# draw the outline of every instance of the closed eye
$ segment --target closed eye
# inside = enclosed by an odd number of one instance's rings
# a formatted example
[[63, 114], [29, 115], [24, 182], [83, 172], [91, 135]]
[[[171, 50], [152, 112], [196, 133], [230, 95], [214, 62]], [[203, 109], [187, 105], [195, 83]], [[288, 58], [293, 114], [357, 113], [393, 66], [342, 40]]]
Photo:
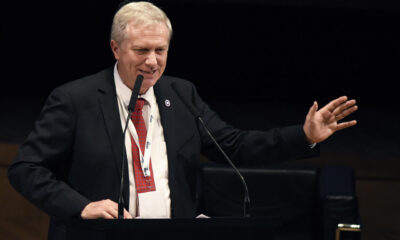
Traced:
[[158, 53], [162, 53], [166, 51], [166, 48], [157, 48], [156, 51]]
[[136, 48], [132, 50], [134, 50], [134, 51], [140, 54], [146, 54], [149, 50], [145, 48]]

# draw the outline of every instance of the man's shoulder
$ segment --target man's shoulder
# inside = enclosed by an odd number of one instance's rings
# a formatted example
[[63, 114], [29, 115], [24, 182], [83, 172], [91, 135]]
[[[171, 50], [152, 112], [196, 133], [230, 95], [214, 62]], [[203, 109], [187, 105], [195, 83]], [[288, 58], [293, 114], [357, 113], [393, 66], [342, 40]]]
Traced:
[[64, 84], [59, 87], [68, 90], [73, 91], [82, 90], [86, 90], [86, 88], [90, 88], [90, 89], [98, 87], [104, 87], [105, 83], [109, 82], [113, 83], [113, 73], [112, 68], [106, 68], [96, 73], [77, 79]]
[[55, 88], [52, 93], [60, 91], [66, 93], [71, 96], [90, 96], [95, 93], [99, 90], [109, 91], [115, 88], [113, 84], [113, 73], [112, 68], [108, 68], [100, 71], [96, 73], [68, 82]]
[[175, 84], [183, 88], [193, 88], [194, 86], [195, 85], [191, 82], [185, 79], [178, 77], [173, 76], [163, 75], [159, 82], [161, 86], [161, 87], [170, 86], [171, 86]]

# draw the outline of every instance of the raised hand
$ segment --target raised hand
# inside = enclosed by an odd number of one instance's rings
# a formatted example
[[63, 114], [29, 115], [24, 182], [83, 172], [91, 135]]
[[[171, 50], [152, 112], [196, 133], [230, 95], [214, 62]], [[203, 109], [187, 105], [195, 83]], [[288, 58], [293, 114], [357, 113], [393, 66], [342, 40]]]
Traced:
[[342, 96], [332, 101], [319, 110], [318, 109], [318, 103], [315, 101], [308, 113], [304, 124], [303, 129], [309, 142], [312, 143], [317, 143], [321, 142], [325, 140], [337, 131], [356, 125], [357, 121], [355, 120], [342, 122], [338, 122], [358, 109], [358, 107], [355, 100], [348, 100], [347, 96]]

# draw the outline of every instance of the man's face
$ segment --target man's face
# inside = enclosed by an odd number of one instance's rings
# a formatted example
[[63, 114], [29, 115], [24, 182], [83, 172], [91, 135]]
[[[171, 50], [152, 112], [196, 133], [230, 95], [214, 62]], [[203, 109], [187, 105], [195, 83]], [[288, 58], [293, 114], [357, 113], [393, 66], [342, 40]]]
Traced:
[[118, 62], [118, 71], [124, 83], [132, 90], [135, 82], [138, 75], [143, 75], [144, 79], [140, 91], [141, 94], [145, 93], [150, 87], [154, 86], [163, 73], [166, 66], [169, 43], [169, 31], [165, 24], [159, 23], [160, 24], [142, 25], [136, 26], [128, 23], [124, 40], [119, 44], [113, 40], [111, 40], [111, 47], [115, 58]]

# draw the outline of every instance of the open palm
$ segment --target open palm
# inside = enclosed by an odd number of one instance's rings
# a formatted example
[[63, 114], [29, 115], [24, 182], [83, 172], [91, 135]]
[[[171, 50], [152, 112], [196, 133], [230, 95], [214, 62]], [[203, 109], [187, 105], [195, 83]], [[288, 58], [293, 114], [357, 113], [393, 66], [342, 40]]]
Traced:
[[330, 136], [337, 131], [356, 125], [356, 120], [349, 121], [343, 122], [338, 122], [358, 109], [358, 107], [355, 100], [348, 100], [346, 96], [342, 96], [332, 101], [319, 110], [318, 109], [318, 103], [314, 102], [307, 115], [303, 128], [307, 138], [310, 143], [317, 143], [321, 142], [325, 140]]

